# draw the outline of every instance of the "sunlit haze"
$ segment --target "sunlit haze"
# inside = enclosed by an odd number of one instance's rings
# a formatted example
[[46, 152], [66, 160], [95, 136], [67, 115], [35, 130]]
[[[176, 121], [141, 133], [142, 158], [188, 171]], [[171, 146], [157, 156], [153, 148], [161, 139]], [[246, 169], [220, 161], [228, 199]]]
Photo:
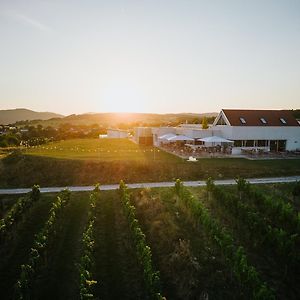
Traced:
[[22, 1], [0, 0], [0, 109], [23, 107], [39, 111], [52, 111], [65, 114], [91, 112], [154, 112], [158, 113], [179, 112], [207, 112], [218, 111], [222, 108], [270, 108], [274, 109], [299, 108], [300, 98], [300, 1], [281, 0], [231, 1], [163, 1], [100, 1], [32, 0]]

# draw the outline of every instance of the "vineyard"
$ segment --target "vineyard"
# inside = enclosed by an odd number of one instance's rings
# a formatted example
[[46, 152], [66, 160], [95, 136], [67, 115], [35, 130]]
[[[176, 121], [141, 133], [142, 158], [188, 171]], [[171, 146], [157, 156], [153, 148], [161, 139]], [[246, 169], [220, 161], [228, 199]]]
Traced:
[[118, 191], [101, 191], [101, 186], [96, 185], [94, 191], [77, 193], [64, 190], [57, 194], [40, 194], [38, 186], [34, 186], [31, 192], [21, 197], [1, 195], [0, 245], [0, 294], [2, 299], [164, 299], [300, 299], [300, 244], [299, 183], [264, 186], [252, 186], [240, 177], [235, 186], [225, 187], [215, 186], [213, 180], [209, 179], [205, 188], [186, 188], [180, 180], [174, 182], [174, 188], [138, 189], [130, 191], [122, 180]]

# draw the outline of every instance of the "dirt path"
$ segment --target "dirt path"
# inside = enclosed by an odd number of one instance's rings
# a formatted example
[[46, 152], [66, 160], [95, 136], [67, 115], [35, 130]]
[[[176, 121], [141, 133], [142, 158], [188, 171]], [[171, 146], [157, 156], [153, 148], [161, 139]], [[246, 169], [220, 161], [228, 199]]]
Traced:
[[[257, 178], [248, 178], [247, 181], [252, 184], [259, 184], [282, 183], [286, 183], [300, 181], [300, 176], [288, 176], [286, 177], [279, 177]], [[169, 187], [174, 187], [174, 180], [169, 182], [158, 182], [136, 183], [132, 183], [128, 184], [128, 188], [132, 189], [141, 188]], [[0, 194], [22, 194], [30, 192], [32, 190], [29, 188], [16, 188], [14, 189], [0, 189]], [[73, 192], [88, 191], [92, 191], [94, 188], [94, 186], [69, 186], [68, 189]], [[40, 189], [41, 193], [52, 193], [59, 192], [67, 187], [43, 187]], [[183, 181], [184, 185], [190, 187], [204, 186], [207, 184], [203, 179], [198, 181]], [[216, 180], [215, 183], [217, 185], [236, 185], [235, 179], [226, 179], [224, 180]], [[101, 191], [110, 190], [116, 190], [119, 188], [119, 184], [111, 184], [107, 185], [101, 185]]]

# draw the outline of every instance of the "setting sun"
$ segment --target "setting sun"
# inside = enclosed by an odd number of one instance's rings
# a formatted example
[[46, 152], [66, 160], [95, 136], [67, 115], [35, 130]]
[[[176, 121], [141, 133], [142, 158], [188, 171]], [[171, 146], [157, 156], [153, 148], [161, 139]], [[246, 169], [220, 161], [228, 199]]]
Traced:
[[127, 112], [147, 112], [147, 101], [145, 101], [143, 94], [139, 89], [138, 86], [134, 86], [126, 82], [119, 82], [115, 84], [112, 84], [104, 89], [101, 99], [99, 107], [99, 111], [116, 112], [122, 113]]

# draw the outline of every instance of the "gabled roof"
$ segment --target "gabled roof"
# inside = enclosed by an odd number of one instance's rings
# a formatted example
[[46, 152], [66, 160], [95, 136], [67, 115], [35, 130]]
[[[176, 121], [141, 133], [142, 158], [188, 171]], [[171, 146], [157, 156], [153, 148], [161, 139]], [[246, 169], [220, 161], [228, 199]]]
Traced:
[[287, 110], [249, 110], [227, 109], [222, 110], [225, 115], [231, 126], [284, 126], [282, 127], [291, 126], [300, 126], [296, 119], [293, 115], [291, 111]]

